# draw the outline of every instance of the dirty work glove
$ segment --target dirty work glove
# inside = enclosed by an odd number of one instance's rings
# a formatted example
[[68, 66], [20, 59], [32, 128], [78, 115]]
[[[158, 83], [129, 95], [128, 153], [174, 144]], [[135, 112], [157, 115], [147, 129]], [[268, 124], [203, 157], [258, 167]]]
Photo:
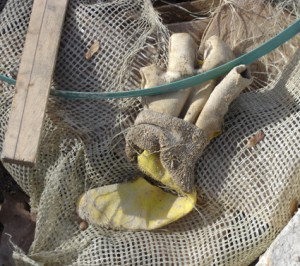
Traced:
[[[234, 68], [215, 88], [216, 80], [209, 81], [196, 87], [168, 94], [145, 97], [143, 101], [144, 109], [138, 116], [133, 127], [128, 132], [126, 138], [126, 153], [130, 161], [137, 161], [139, 167], [144, 173], [168, 187], [176, 190], [179, 194], [192, 192], [194, 188], [194, 165], [211, 139], [220, 133], [226, 113], [230, 104], [252, 81], [245, 65]], [[169, 64], [166, 72], [154, 65], [141, 69], [143, 87], [147, 88], [183, 78], [197, 72], [194, 68], [196, 59], [195, 46], [190, 36], [184, 33], [171, 35], [169, 54]], [[206, 71], [233, 59], [233, 54], [229, 47], [217, 37], [213, 36], [207, 41], [204, 62], [202, 69]], [[164, 174], [158, 177], [147, 170], [147, 161], [141, 157], [145, 157], [145, 153], [152, 155], [148, 162], [150, 165], [154, 153], [165, 170]], [[177, 118], [179, 116], [184, 119]]]
[[[137, 117], [134, 128], [127, 133], [126, 140], [126, 154], [131, 161], [137, 161], [137, 154], [141, 154], [145, 151], [149, 151], [152, 154], [157, 154], [163, 167], [168, 171], [173, 180], [173, 185], [177, 186], [177, 190], [188, 193], [192, 192], [194, 187], [194, 166], [201, 153], [208, 143], [209, 140], [207, 135], [204, 131], [199, 129], [194, 125], [183, 120], [169, 115], [156, 112], [149, 110], [144, 110]], [[164, 184], [169, 186], [170, 189], [175, 188], [170, 184]], [[143, 169], [148, 168], [144, 163]]]
[[[77, 203], [77, 211], [80, 218], [95, 226], [132, 230], [154, 230], [177, 220], [189, 213], [195, 206], [197, 199], [197, 194], [194, 188], [194, 165], [211, 138], [220, 133], [224, 118], [230, 104], [251, 81], [245, 65], [234, 68], [215, 88], [216, 81], [211, 81], [189, 89], [164, 95], [153, 96], [144, 98], [144, 110], [138, 116], [133, 127], [129, 131], [126, 137], [126, 151], [128, 158], [132, 161], [136, 161], [141, 170], [147, 175], [160, 183], [164, 190], [148, 182], [142, 177], [137, 177], [130, 182], [110, 185], [89, 190], [80, 197]], [[145, 88], [180, 79], [195, 74], [196, 49], [194, 42], [188, 34], [174, 34], [170, 41], [169, 63], [166, 73], [160, 67], [153, 65], [142, 69], [143, 84]], [[216, 37], [208, 40], [206, 52], [202, 69], [207, 70], [231, 59], [233, 55], [226, 44]], [[173, 190], [175, 194], [166, 191]]]

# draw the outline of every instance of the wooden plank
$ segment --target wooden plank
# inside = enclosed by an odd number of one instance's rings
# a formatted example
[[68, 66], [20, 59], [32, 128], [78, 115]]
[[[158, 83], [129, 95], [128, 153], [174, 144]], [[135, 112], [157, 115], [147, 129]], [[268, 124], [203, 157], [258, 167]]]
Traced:
[[9, 122], [3, 145], [2, 158], [3, 162], [13, 163], [30, 166], [34, 166], [37, 158], [41, 134], [52, 77], [54, 71], [58, 47], [66, 10], [67, 8], [68, 0], [35, 0], [33, 6], [31, 17], [22, 56], [18, 74]]

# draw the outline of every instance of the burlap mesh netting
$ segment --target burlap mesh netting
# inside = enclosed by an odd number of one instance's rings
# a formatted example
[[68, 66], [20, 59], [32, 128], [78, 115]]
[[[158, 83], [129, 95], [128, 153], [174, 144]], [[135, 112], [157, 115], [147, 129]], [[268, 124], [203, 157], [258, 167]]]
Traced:
[[[293, 206], [300, 196], [300, 161], [299, 157], [300, 117], [300, 52], [298, 51], [277, 78], [269, 81], [268, 85], [258, 90], [249, 90], [241, 95], [231, 107], [224, 126], [224, 133], [208, 146], [196, 165], [196, 183], [200, 199], [197, 209], [184, 218], [160, 230], [135, 232], [117, 231], [90, 226], [84, 231], [79, 230], [75, 206], [79, 196], [88, 189], [127, 180], [134, 177], [137, 172], [135, 166], [128, 163], [124, 150], [124, 135], [141, 109], [139, 99], [99, 100], [65, 100], [51, 97], [45, 123], [38, 163], [34, 169], [13, 165], [5, 165], [13, 177], [30, 197], [32, 210], [37, 211], [37, 224], [34, 242], [27, 256], [16, 248], [14, 256], [17, 264], [78, 265], [248, 265], [267, 248], [275, 237], [291, 218]], [[52, 86], [56, 89], [87, 91], [100, 91], [127, 90], [139, 87], [140, 79], [138, 72], [140, 67], [154, 63], [165, 65], [167, 60], [168, 31], [161, 23], [149, 0], [104, 1], [98, 0], [70, 0], [63, 32], [57, 64]], [[17, 73], [32, 5], [32, 0], [0, 0], [0, 72], [13, 78]], [[0, 81], [0, 152], [2, 147], [14, 90], [12, 86]], [[256, 147], [246, 148], [247, 139], [259, 130], [264, 130], [265, 138]], [[91, 60], [86, 60], [83, 55], [95, 40], [100, 41], [100, 52]]]

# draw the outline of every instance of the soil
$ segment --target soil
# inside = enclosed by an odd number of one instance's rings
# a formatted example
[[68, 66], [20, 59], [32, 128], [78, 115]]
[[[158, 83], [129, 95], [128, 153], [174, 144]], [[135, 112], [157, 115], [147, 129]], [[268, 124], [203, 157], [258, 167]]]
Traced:
[[0, 213], [0, 265], [7, 266], [14, 265], [12, 254], [14, 249], [13, 245], [17, 246], [20, 249], [27, 253], [34, 238], [35, 222], [30, 213], [29, 198], [21, 189], [0, 163], [0, 204], [1, 208]]

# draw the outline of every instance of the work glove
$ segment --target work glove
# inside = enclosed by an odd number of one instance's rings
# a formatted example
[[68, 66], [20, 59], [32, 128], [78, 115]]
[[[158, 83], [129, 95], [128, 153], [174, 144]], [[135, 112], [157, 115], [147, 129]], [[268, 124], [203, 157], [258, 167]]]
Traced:
[[[141, 176], [135, 176], [131, 182], [110, 185], [89, 190], [80, 197], [77, 203], [77, 211], [81, 219], [95, 226], [132, 230], [151, 230], [159, 228], [177, 220], [186, 215], [194, 209], [197, 201], [197, 195], [194, 185], [194, 165], [211, 139], [221, 132], [224, 116], [228, 110], [229, 105], [252, 80], [245, 65], [241, 65], [231, 70], [229, 74], [215, 87], [217, 80], [212, 80], [195, 87], [168, 94], [147, 97], [143, 98], [144, 110], [137, 116], [134, 126], [130, 128], [126, 136], [126, 153], [129, 159], [137, 164], [140, 168], [151, 180], [147, 180]], [[204, 57], [204, 64], [200, 70], [196, 69], [196, 46], [189, 34], [176, 34], [171, 37], [169, 51], [169, 64], [166, 72], [155, 64], [141, 69], [143, 80], [143, 88], [147, 88], [187, 77], [202, 71], [207, 71], [234, 58], [228, 46], [217, 37], [213, 37], [207, 41]]]
[[[128, 132], [126, 136], [126, 154], [131, 162], [137, 162], [140, 168], [144, 173], [167, 187], [174, 189], [178, 194], [194, 192], [194, 170], [195, 164], [210, 140], [221, 133], [224, 118], [230, 104], [240, 93], [243, 89], [251, 84], [252, 80], [246, 66], [241, 65], [231, 70], [216, 87], [218, 80], [211, 80], [195, 87], [172, 93], [143, 97], [143, 103], [144, 109], [137, 117], [134, 125]], [[204, 62], [200, 70], [195, 68], [197, 51], [196, 46], [189, 34], [185, 33], [171, 35], [170, 41], [168, 66], [166, 71], [155, 65], [141, 68], [142, 84], [145, 89], [187, 77], [200, 72], [204, 72], [223, 64], [233, 59], [234, 55], [228, 46], [216, 36], [212, 36], [205, 44]], [[145, 156], [144, 150], [149, 154], [154, 154], [159, 157], [160, 162], [167, 172], [168, 178], [163, 175], [159, 178], [147, 170], [147, 160], [143, 160], [143, 165], [139, 161], [139, 157]]]

